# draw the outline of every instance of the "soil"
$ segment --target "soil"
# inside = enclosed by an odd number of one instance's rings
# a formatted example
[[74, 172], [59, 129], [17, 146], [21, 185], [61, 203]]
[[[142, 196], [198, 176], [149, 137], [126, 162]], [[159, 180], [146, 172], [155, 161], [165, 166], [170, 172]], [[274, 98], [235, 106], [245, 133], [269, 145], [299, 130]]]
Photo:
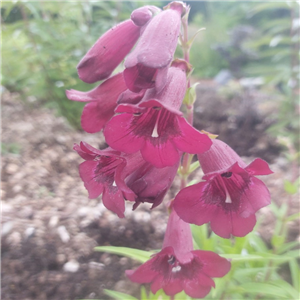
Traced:
[[[73, 130], [62, 117], [57, 117], [52, 110], [42, 107], [38, 103], [29, 105], [22, 102], [17, 94], [5, 92], [2, 96], [2, 199], [2, 299], [6, 300], [111, 299], [103, 293], [103, 289], [110, 289], [138, 296], [139, 286], [130, 282], [124, 274], [125, 270], [137, 267], [139, 263], [127, 258], [94, 251], [93, 248], [98, 245], [123, 246], [147, 250], [160, 249], [167, 220], [167, 212], [164, 204], [151, 211], [148, 205], [141, 205], [136, 211], [132, 212], [130, 203], [126, 208], [126, 218], [120, 219], [104, 207], [99, 199], [89, 200], [85, 189], [78, 175], [78, 166], [82, 159], [72, 149], [74, 142], [86, 141], [95, 147], [104, 147], [105, 143], [101, 134], [89, 134]], [[231, 146], [249, 162], [256, 156], [260, 156], [269, 162], [274, 174], [263, 179], [269, 188], [274, 202], [281, 203], [286, 197], [283, 187], [283, 178], [290, 179], [290, 167], [275, 140], [266, 133], [266, 129], [275, 121], [270, 118], [270, 96], [262, 95], [250, 95], [256, 101], [249, 101], [246, 94], [240, 92], [231, 97], [220, 96], [216, 87], [203, 83], [197, 91], [198, 95], [195, 111], [195, 124], [197, 128], [220, 134], [220, 138]], [[260, 233], [268, 242], [276, 220], [267, 206], [259, 213], [264, 215]], [[290, 227], [289, 240], [299, 238], [298, 222], [293, 222]], [[178, 191], [179, 180], [177, 178], [164, 200], [172, 199]], [[290, 211], [297, 210], [297, 199], [291, 199]], [[201, 180], [201, 170], [190, 176]]]

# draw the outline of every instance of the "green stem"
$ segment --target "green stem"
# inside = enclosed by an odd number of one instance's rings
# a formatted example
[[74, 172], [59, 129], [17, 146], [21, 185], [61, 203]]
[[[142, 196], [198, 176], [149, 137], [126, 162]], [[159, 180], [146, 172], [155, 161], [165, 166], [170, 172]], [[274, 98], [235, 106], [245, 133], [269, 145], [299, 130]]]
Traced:
[[[185, 61], [189, 63], [190, 55], [189, 56], [190, 47], [188, 41], [188, 17], [190, 9], [188, 6], [186, 14], [182, 19], [183, 35], [181, 39], [183, 53]], [[187, 184], [187, 179], [189, 175], [190, 166], [193, 156], [193, 155], [186, 153], [183, 156], [181, 168], [181, 189], [183, 189]], [[187, 120], [192, 126], [193, 124], [193, 105], [189, 105], [186, 107], [187, 111]], [[190, 86], [190, 80], [188, 77], [187, 87], [189, 88]]]

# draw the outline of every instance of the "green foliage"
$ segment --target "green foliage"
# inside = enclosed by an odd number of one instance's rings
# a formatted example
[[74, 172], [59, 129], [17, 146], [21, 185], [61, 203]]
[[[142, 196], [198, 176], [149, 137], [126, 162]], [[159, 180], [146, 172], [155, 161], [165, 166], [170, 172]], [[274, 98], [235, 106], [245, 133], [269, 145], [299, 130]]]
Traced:
[[1, 151], [2, 155], [8, 154], [9, 153], [19, 155], [21, 151], [21, 145], [20, 145], [16, 143], [1, 143]]
[[[287, 206], [284, 204], [279, 207], [273, 203], [271, 207], [274, 214], [278, 221], [275, 230], [271, 239], [272, 247], [270, 248], [255, 230], [244, 237], [231, 239], [224, 239], [211, 232], [207, 223], [201, 226], [191, 225], [191, 228], [194, 240], [194, 249], [198, 249], [217, 252], [221, 256], [231, 260], [232, 265], [231, 270], [224, 278], [215, 278], [216, 288], [212, 290], [204, 299], [223, 299], [236, 300], [245, 299], [254, 300], [258, 299], [262, 300], [279, 299], [297, 299], [299, 292], [299, 265], [297, 260], [299, 257], [299, 242], [295, 241], [287, 243], [287, 222], [297, 217], [295, 215], [287, 217]], [[122, 247], [104, 246], [106, 247], [95, 247], [96, 250], [129, 257], [143, 263], [149, 259], [154, 253], [130, 248]], [[147, 293], [144, 287], [142, 287], [140, 300], [170, 299], [160, 290], [155, 296], [151, 292]], [[280, 273], [282, 267], [289, 269], [291, 277], [291, 282], [287, 282], [281, 278]], [[126, 295], [106, 290], [106, 294], [115, 299], [133, 299]], [[182, 292], [176, 295], [175, 299], [190, 300], [191, 298]]]
[[130, 258], [134, 259], [142, 263], [143, 263], [150, 259], [151, 255], [154, 254], [154, 253], [137, 249], [135, 249], [124, 247], [105, 246], [101, 246], [99, 247], [95, 247], [95, 251], [111, 253], [111, 254], [115, 254], [129, 257]]
[[70, 123], [77, 128], [80, 128], [80, 116], [84, 104], [68, 100], [65, 95], [65, 89], [91, 90], [95, 85], [86, 84], [80, 81], [77, 74], [76, 65], [88, 50], [103, 33], [115, 24], [129, 17], [131, 11], [139, 6], [141, 2], [83, 1], [73, 2], [69, 1], [53, 2], [49, 1], [21, 2], [3, 2], [1, 12], [2, 18], [2, 58], [2, 67], [3, 73], [2, 84], [11, 91], [16, 91], [22, 93], [24, 99], [32, 98], [41, 101], [51, 107], [56, 108], [59, 113], [67, 118]]

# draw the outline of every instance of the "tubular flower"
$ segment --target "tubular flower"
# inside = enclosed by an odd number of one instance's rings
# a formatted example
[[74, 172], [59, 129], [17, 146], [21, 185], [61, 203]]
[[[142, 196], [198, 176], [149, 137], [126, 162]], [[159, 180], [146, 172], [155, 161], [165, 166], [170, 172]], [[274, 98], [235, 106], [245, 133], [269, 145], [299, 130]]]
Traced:
[[154, 85], [159, 92], [164, 86], [166, 81], [166, 75], [176, 49], [181, 23], [181, 15], [185, 10], [185, 5], [182, 3], [172, 4], [170, 8], [156, 15], [147, 25], [135, 49], [129, 54], [125, 60], [124, 78], [128, 88], [134, 92], [138, 92], [142, 89], [148, 89], [154, 87]]
[[108, 78], [116, 67], [117, 67], [132, 48], [140, 36], [140, 27], [135, 25], [131, 20], [126, 20], [110, 29], [103, 35], [102, 35], [82, 59], [77, 66], [79, 78], [86, 83], [93, 83]]
[[207, 151], [211, 145], [211, 141], [207, 135], [201, 133], [192, 127], [184, 118], [179, 110], [185, 94], [186, 85], [185, 64], [179, 64], [174, 67], [169, 67], [167, 82], [165, 87], [160, 93], [154, 88], [147, 90], [144, 97], [138, 105], [120, 104], [115, 111], [122, 114], [115, 115], [105, 126], [104, 133], [107, 143], [114, 149], [128, 153], [133, 153], [140, 150], [145, 160], [151, 163], [156, 167], [160, 168], [173, 165], [179, 161], [181, 151], [192, 153], [197, 153]]
[[211, 287], [215, 287], [214, 281], [210, 277], [222, 277], [228, 273], [230, 269], [230, 262], [215, 253], [209, 251], [193, 250], [193, 245], [191, 231], [189, 225], [180, 219], [173, 209], [169, 219], [163, 244], [163, 249], [148, 261], [135, 270], [127, 270], [126, 273], [130, 280], [137, 283], [151, 283], [151, 291], [155, 293], [162, 288], [167, 295], [172, 296], [184, 290], [187, 295], [194, 298], [201, 298], [206, 296], [209, 292]]
[[101, 130], [108, 120], [114, 115], [114, 111], [117, 105], [117, 101], [120, 95], [128, 89], [124, 81], [122, 72], [105, 81], [97, 87], [92, 90], [87, 92], [83, 92], [75, 90], [67, 90], [66, 93], [68, 99], [76, 101], [85, 102], [90, 102], [85, 105], [81, 118], [81, 123], [83, 130], [89, 133], [95, 133]]
[[136, 209], [140, 204], [145, 202], [152, 203], [152, 208], [156, 207], [162, 202], [165, 195], [169, 189], [173, 181], [178, 169], [179, 161], [174, 165], [169, 167], [161, 168], [155, 168], [151, 163], [146, 162], [134, 172], [127, 177], [125, 181], [127, 186], [136, 194], [135, 205], [134, 203], [133, 209]]
[[136, 196], [132, 190], [128, 188], [124, 181], [125, 177], [137, 168], [144, 163], [144, 161], [141, 156], [137, 153], [133, 155], [122, 156], [121, 153], [110, 148], [103, 150], [99, 150], [94, 148], [85, 142], [81, 142], [80, 145], [75, 144], [74, 148], [82, 158], [87, 160], [79, 165], [79, 172], [80, 176], [88, 192], [91, 199], [96, 198], [101, 194], [103, 194], [102, 198], [104, 206], [108, 209], [116, 213], [120, 218], [124, 218], [125, 205], [124, 198], [129, 200], [134, 201]]
[[212, 230], [218, 235], [224, 238], [229, 238], [231, 234], [240, 237], [244, 236], [253, 230], [256, 220], [255, 213], [261, 208], [270, 204], [270, 195], [268, 190], [264, 183], [255, 177], [255, 175], [267, 175], [272, 173], [267, 164], [264, 160], [257, 158], [247, 166], [237, 154], [230, 147], [220, 140], [213, 140], [213, 144], [209, 151], [197, 155], [205, 176], [202, 178], [206, 181], [187, 187], [179, 192], [174, 201], [174, 207], [180, 218], [189, 223], [200, 225], [210, 222]]

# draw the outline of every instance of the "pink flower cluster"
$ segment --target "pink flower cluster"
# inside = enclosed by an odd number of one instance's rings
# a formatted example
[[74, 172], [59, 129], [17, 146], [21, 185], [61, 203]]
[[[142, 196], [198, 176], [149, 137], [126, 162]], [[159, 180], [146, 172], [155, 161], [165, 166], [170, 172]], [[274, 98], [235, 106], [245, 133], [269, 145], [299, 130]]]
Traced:
[[[186, 120], [180, 110], [187, 88], [187, 75], [191, 69], [189, 63], [182, 59], [174, 59], [183, 16], [189, 8], [182, 2], [172, 2], [162, 10], [154, 6], [144, 6], [132, 12], [131, 18], [115, 26], [101, 36], [79, 63], [77, 67], [80, 79], [87, 83], [93, 83], [102, 80], [100, 85], [88, 92], [69, 90], [65, 93], [70, 100], [86, 102], [81, 119], [82, 128], [89, 133], [103, 132], [108, 148], [99, 150], [84, 142], [75, 145], [74, 149], [85, 161], [79, 165], [79, 173], [89, 194], [89, 198], [96, 198], [102, 194], [103, 204], [121, 218], [125, 217], [125, 200], [133, 202], [133, 209], [145, 202], [151, 203], [153, 208], [161, 204], [175, 177], [183, 153], [196, 154], [204, 173], [203, 181], [182, 189], [173, 201], [162, 250], [135, 271], [127, 271], [127, 275], [132, 281], [140, 283], [151, 283], [151, 289], [153, 293], [162, 288], [167, 295], [173, 296], [183, 290], [192, 297], [200, 298], [206, 296], [214, 285], [212, 277], [223, 277], [230, 269], [230, 262], [211, 251], [193, 250], [192, 237], [188, 222], [199, 225], [210, 223], [212, 231], [224, 238], [228, 238], [232, 235], [241, 237], [252, 231], [256, 221], [255, 212], [270, 203], [270, 196], [265, 184], [254, 176], [272, 174], [265, 160], [257, 159], [247, 166], [229, 146], [217, 139], [210, 139], [208, 135], [198, 131]], [[124, 71], [113, 75], [111, 74], [124, 59]]]

